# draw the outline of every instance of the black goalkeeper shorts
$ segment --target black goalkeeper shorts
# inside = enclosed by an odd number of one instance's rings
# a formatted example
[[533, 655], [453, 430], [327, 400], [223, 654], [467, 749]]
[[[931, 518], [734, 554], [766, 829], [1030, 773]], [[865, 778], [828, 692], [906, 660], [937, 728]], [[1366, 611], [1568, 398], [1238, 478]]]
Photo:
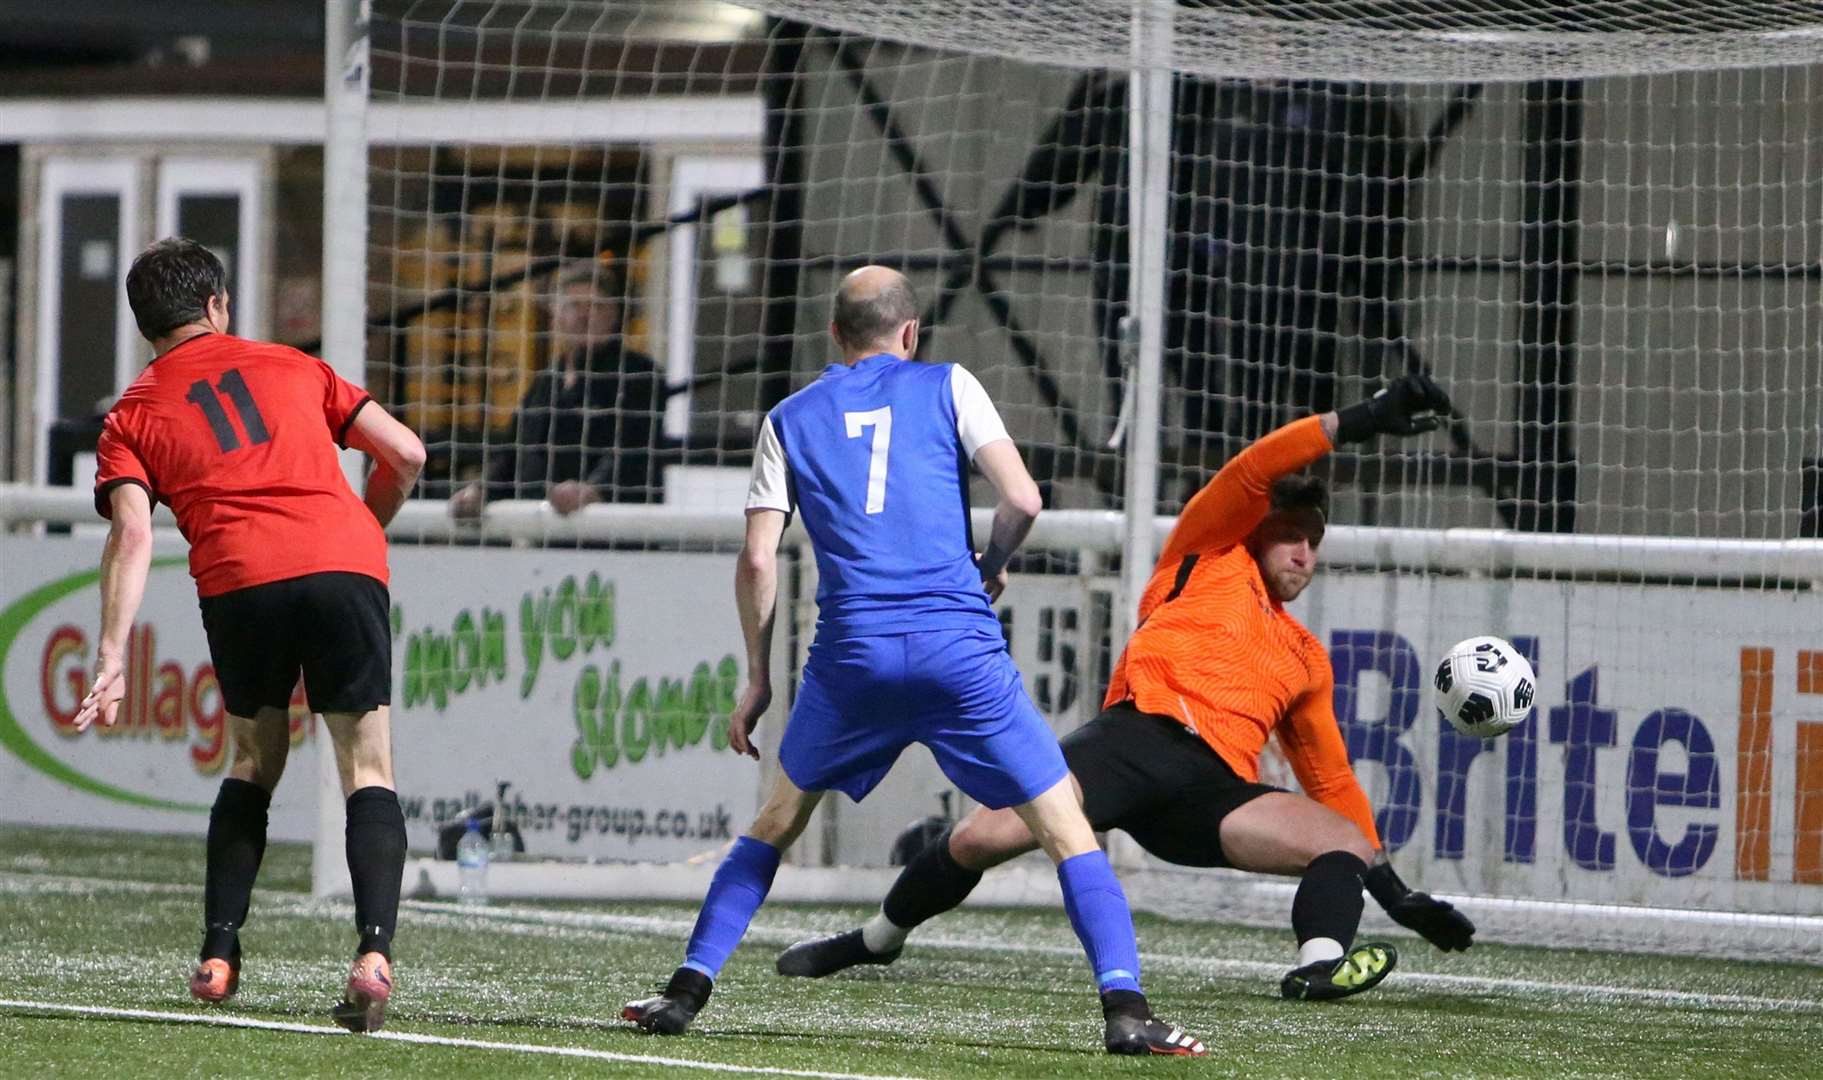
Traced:
[[344, 572], [322, 572], [237, 590], [200, 600], [201, 614], [224, 704], [230, 715], [253, 719], [261, 708], [287, 708], [301, 671], [312, 712], [363, 713], [390, 703], [392, 649], [389, 594], [386, 586], [368, 575]]
[[1242, 779], [1208, 744], [1179, 720], [1141, 712], [1128, 702], [1111, 707], [1060, 741], [1065, 760], [1082, 789], [1084, 814], [1096, 831], [1124, 830], [1150, 854], [1169, 863], [1194, 867], [1230, 867], [1219, 842], [1219, 826], [1228, 813], [1257, 797], [1283, 789]]

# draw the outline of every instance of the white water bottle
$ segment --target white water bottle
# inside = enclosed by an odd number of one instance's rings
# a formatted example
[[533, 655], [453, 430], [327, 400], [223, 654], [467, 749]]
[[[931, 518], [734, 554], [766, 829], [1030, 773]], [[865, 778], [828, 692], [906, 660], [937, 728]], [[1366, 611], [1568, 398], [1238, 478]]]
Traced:
[[508, 823], [508, 816], [505, 810], [504, 800], [496, 803], [492, 817], [491, 831], [490, 860], [494, 862], [507, 862], [515, 857], [514, 841]]
[[467, 822], [465, 833], [457, 844], [457, 859], [459, 871], [458, 903], [462, 906], [482, 906], [488, 903], [487, 877], [490, 858], [489, 844], [481, 834], [479, 821], [471, 817]]

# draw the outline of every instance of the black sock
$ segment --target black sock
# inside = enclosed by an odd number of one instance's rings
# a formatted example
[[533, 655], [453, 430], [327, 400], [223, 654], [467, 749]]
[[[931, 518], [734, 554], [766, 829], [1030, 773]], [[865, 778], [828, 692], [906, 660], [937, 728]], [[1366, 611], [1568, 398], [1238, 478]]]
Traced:
[[1320, 855], [1308, 864], [1295, 896], [1292, 911], [1292, 925], [1299, 945], [1319, 936], [1337, 941], [1346, 949], [1352, 944], [1363, 912], [1362, 879], [1368, 867], [1359, 857], [1347, 851], [1335, 850]]
[[1142, 992], [1130, 990], [1117, 989], [1101, 992], [1100, 997], [1105, 1019], [1111, 1019], [1117, 1015], [1129, 1015], [1148, 1020], [1152, 1015], [1147, 998]]
[[674, 971], [662, 994], [684, 1003], [693, 1011], [700, 1011], [713, 991], [713, 980], [694, 968], [680, 967]]
[[406, 847], [404, 818], [394, 790], [370, 785], [356, 791], [347, 798], [345, 847], [354, 898], [357, 927], [361, 935], [357, 953], [378, 952], [390, 959], [391, 941], [396, 925]]
[[962, 867], [952, 856], [949, 846], [952, 829], [946, 829], [907, 864], [892, 886], [883, 903], [882, 910], [889, 921], [900, 928], [909, 930], [958, 906], [981, 880], [982, 872]]
[[199, 959], [239, 959], [238, 932], [248, 917], [251, 896], [266, 844], [270, 793], [255, 783], [231, 778], [223, 781], [211, 811], [206, 844], [205, 914], [205, 936]]

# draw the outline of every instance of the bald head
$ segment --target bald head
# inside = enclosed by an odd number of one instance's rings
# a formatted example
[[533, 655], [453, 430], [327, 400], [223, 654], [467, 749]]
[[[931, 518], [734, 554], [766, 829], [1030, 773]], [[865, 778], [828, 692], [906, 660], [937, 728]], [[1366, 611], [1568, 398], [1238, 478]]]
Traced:
[[852, 360], [883, 352], [907, 357], [916, 349], [918, 309], [916, 293], [903, 275], [887, 267], [870, 265], [849, 273], [838, 288], [832, 314], [831, 333], [846, 358]]

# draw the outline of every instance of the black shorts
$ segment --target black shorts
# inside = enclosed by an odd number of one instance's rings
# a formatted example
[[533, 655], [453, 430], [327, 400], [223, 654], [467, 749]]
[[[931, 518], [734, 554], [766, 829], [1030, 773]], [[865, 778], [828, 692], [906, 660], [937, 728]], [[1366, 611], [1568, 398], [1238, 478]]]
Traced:
[[230, 715], [252, 719], [261, 708], [287, 708], [301, 671], [312, 712], [363, 713], [390, 703], [392, 646], [388, 588], [370, 576], [345, 572], [322, 572], [237, 590], [200, 600], [202, 618], [224, 704]]
[[1207, 743], [1179, 720], [1140, 712], [1129, 702], [1111, 707], [1060, 741], [1065, 760], [1082, 787], [1084, 814], [1097, 832], [1121, 828], [1153, 856], [1174, 864], [1195, 867], [1230, 867], [1219, 842], [1219, 826], [1227, 814], [1256, 797], [1283, 789], [1242, 779]]

